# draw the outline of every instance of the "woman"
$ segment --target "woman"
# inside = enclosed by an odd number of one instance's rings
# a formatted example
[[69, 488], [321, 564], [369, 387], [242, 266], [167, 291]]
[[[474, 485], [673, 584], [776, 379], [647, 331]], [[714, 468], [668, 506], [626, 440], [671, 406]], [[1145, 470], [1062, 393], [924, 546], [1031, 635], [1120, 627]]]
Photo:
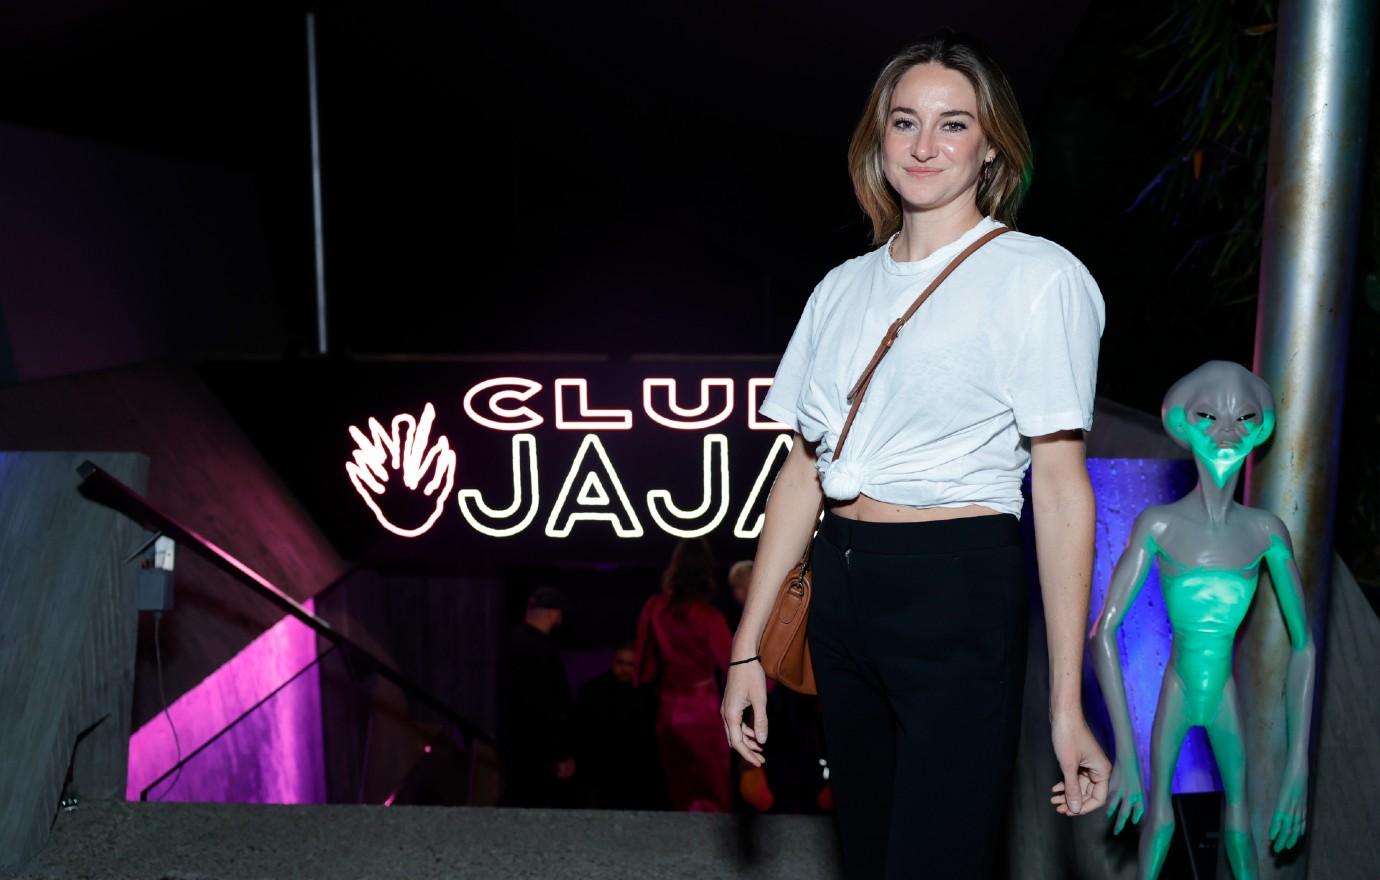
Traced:
[[780, 582], [810, 541], [822, 492], [829, 502], [813, 546], [813, 593], [807, 632], [824, 725], [844, 866], [849, 879], [988, 876], [1014, 762], [1023, 690], [1027, 610], [1018, 522], [1023, 474], [1031, 467], [1036, 542], [1050, 653], [1052, 740], [1062, 774], [1052, 801], [1065, 816], [1090, 813], [1104, 802], [1109, 764], [1081, 715], [1080, 680], [1093, 544], [1094, 507], [1081, 432], [1091, 427], [1097, 354], [1105, 314], [1099, 289], [1081, 262], [1053, 242], [1012, 231], [996, 237], [965, 261], [911, 318], [873, 376], [837, 464], [831, 456], [850, 406], [844, 399], [892, 322], [959, 252], [993, 229], [1011, 223], [1029, 181], [1032, 154], [1011, 86], [976, 40], [947, 33], [925, 38], [891, 60], [881, 72], [850, 146], [849, 167], [858, 201], [871, 220], [876, 249], [833, 268], [811, 294], [760, 412], [795, 429], [793, 445], [770, 493], [743, 619], [735, 635], [721, 718], [731, 747], [758, 765], [767, 736], [764, 670], [754, 656]]
[[680, 540], [663, 575], [661, 592], [649, 598], [642, 608], [637, 626], [636, 661], [638, 685], [659, 681], [659, 705], [655, 731], [673, 810], [724, 812], [731, 811], [730, 754], [721, 734], [719, 685], [715, 672], [727, 673], [732, 636], [722, 613], [709, 603], [716, 587], [713, 554], [704, 539]]

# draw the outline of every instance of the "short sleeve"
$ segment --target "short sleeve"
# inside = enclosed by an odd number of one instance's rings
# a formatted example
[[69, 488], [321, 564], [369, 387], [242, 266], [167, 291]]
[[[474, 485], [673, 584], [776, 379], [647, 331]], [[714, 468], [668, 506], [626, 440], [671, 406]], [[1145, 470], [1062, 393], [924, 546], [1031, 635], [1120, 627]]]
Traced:
[[807, 301], [799, 320], [783, 354], [772, 383], [759, 408], [761, 414], [772, 420], [789, 426], [799, 433], [798, 402], [801, 391], [808, 377], [814, 350], [816, 346], [815, 317], [819, 292], [818, 286]]
[[1024, 319], [1019, 342], [1015, 350], [1006, 387], [1017, 428], [1022, 435], [1032, 437], [1070, 429], [1091, 430], [1100, 340], [1105, 323], [1105, 306], [1098, 286], [1085, 267], [1076, 262], [1059, 271], [1035, 299]]

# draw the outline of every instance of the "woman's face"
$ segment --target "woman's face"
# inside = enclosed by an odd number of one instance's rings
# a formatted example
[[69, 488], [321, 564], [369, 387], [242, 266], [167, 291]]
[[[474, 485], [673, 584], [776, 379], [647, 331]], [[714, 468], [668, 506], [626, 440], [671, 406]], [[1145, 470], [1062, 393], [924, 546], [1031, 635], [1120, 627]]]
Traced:
[[933, 62], [911, 67], [898, 82], [892, 96], [882, 149], [885, 176], [907, 207], [914, 210], [936, 209], [963, 198], [975, 205], [977, 184], [983, 163], [996, 155], [978, 125], [976, 94], [966, 75]]

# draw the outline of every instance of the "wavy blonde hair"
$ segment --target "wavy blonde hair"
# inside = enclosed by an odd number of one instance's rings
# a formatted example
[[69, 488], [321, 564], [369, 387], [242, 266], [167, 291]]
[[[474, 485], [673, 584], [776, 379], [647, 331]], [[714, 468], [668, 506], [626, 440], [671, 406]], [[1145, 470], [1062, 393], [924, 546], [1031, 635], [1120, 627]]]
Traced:
[[1016, 212], [1031, 182], [1033, 159], [1029, 137], [1011, 85], [998, 65], [977, 38], [947, 31], [922, 38], [890, 59], [880, 73], [850, 142], [848, 164], [855, 195], [873, 227], [873, 244], [880, 245], [902, 227], [902, 210], [899, 196], [887, 180], [882, 167], [882, 145], [896, 84], [912, 66], [934, 62], [965, 75], [976, 92], [978, 125], [997, 154], [979, 178], [976, 200], [978, 210], [1014, 228]]

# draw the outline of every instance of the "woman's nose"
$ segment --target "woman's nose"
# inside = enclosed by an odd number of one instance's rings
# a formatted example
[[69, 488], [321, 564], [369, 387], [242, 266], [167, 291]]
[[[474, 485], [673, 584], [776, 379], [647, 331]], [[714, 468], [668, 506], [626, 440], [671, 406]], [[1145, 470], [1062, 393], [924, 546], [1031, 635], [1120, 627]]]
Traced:
[[922, 129], [915, 136], [912, 142], [911, 155], [918, 161], [928, 160], [936, 154], [934, 135]]

